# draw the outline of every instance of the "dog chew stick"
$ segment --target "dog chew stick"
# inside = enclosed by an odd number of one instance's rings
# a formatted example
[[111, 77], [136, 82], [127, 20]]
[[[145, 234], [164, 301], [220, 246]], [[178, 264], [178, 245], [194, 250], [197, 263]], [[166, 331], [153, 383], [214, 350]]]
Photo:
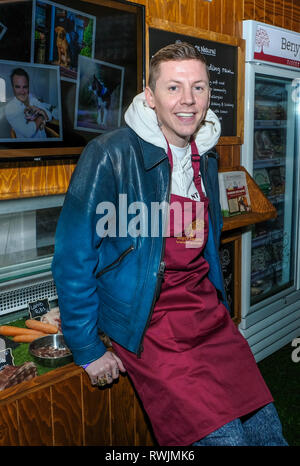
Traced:
[[38, 334], [38, 336], [41, 332], [37, 330], [33, 330], [28, 328], [23, 328], [12, 326], [6, 325], [2, 325], [4, 326], [0, 326], [0, 334], [7, 336], [12, 336], [28, 334]]
[[30, 329], [33, 329], [37, 331], [46, 333], [47, 334], [56, 334], [58, 331], [58, 327], [55, 326], [55, 325], [44, 323], [33, 319], [29, 319], [25, 321], [25, 325]]

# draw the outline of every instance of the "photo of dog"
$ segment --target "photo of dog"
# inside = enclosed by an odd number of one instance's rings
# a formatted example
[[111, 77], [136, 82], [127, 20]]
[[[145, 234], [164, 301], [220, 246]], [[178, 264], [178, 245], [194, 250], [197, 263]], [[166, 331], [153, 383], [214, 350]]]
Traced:
[[94, 57], [96, 26], [96, 17], [87, 14], [47, 0], [33, 0], [34, 16], [34, 24], [33, 41], [32, 60], [36, 63], [45, 63], [60, 66], [60, 75], [63, 80], [75, 82], [77, 78], [78, 58], [81, 54], [90, 58]]
[[78, 77], [76, 89], [75, 128], [87, 131], [103, 132], [109, 130], [117, 128], [121, 125], [122, 107], [124, 76], [124, 68], [120, 66], [97, 60], [90, 59], [86, 57], [79, 56]]
[[56, 45], [58, 53], [58, 58], [57, 63], [53, 63], [56, 64], [61, 65], [67, 67], [69, 66], [71, 61], [70, 58], [69, 46], [68, 42], [66, 38], [66, 32], [64, 27], [60, 26], [56, 26], [55, 30], [56, 34]]
[[108, 110], [110, 106], [111, 102], [111, 94], [107, 87], [106, 88], [104, 84], [99, 78], [98, 80], [94, 73], [92, 83], [89, 87], [89, 90], [91, 90], [95, 96], [97, 105], [97, 122], [99, 126], [106, 126], [107, 124]]

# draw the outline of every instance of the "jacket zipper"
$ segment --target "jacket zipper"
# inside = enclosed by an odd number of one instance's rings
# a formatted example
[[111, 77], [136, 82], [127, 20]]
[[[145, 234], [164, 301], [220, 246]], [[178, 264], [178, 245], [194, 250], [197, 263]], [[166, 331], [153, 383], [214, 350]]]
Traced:
[[[142, 343], [146, 332], [149, 326], [152, 316], [155, 304], [158, 296], [158, 290], [160, 290], [162, 282], [164, 277], [165, 267], [165, 262], [163, 261], [165, 249], [166, 238], [163, 235], [163, 241], [161, 254], [159, 268], [157, 274], [157, 280], [154, 294], [150, 310], [146, 324], [141, 338], [140, 343], [138, 348], [137, 357], [140, 358], [143, 350], [143, 346]], [[171, 170], [171, 166], [169, 162], [169, 178], [168, 193], [167, 195], [168, 199], [168, 203], [170, 204]]]
[[97, 273], [96, 278], [98, 278], [107, 272], [112, 268], [122, 261], [126, 255], [130, 253], [134, 248], [134, 246], [132, 245], [124, 251], [117, 259]]

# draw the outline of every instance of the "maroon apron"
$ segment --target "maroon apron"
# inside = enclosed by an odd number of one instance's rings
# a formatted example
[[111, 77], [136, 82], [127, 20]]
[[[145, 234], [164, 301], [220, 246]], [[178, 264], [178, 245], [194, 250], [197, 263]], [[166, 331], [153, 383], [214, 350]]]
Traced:
[[[166, 239], [164, 259], [166, 266], [161, 292], [155, 306], [150, 324], [143, 341], [144, 350], [140, 358], [113, 341], [113, 347], [120, 358], [133, 382], [151, 422], [158, 443], [163, 446], [181, 446], [190, 445], [232, 420], [247, 414], [274, 400], [273, 399], [260, 373], [248, 344], [233, 322], [228, 311], [218, 298], [216, 290], [208, 278], [209, 266], [202, 253], [208, 236], [208, 199], [202, 192], [200, 174], [200, 157], [192, 155], [194, 182], [200, 196], [200, 202], [176, 195], [171, 195], [171, 207], [176, 204], [177, 209], [170, 209], [169, 226], [169, 235]], [[176, 216], [180, 206], [188, 212], [184, 217]], [[192, 143], [192, 154], [198, 154], [196, 145]], [[172, 154], [169, 147], [168, 155], [172, 168]]]

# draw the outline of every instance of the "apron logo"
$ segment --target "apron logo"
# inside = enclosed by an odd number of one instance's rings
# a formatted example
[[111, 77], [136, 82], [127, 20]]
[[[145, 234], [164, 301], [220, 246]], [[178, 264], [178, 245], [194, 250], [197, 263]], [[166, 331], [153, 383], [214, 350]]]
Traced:
[[204, 240], [204, 220], [202, 219], [196, 219], [185, 227], [185, 235], [180, 237], [176, 237], [176, 243], [181, 244], [185, 244], [185, 247], [194, 248], [198, 248], [202, 247]]

